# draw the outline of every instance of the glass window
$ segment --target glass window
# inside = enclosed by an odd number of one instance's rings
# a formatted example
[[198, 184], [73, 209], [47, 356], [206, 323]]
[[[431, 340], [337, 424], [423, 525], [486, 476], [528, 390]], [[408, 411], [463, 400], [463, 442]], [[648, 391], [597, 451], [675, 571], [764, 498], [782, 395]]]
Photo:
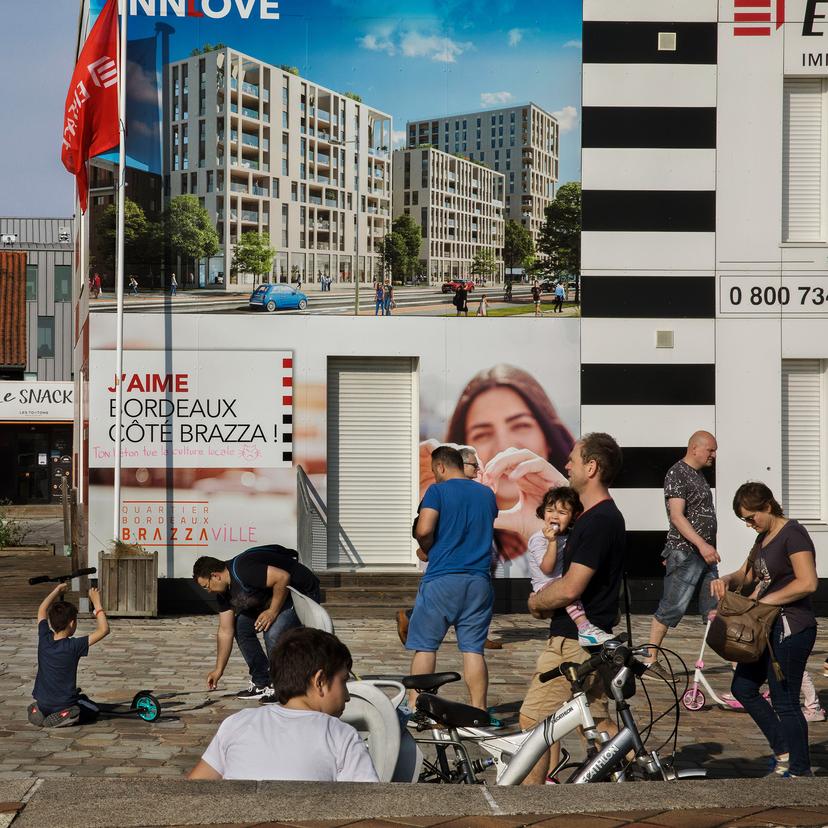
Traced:
[[37, 299], [38, 283], [38, 266], [33, 264], [26, 266], [26, 301], [33, 301]]
[[37, 348], [37, 354], [38, 358], [54, 358], [54, 317], [38, 317]]
[[71, 265], [55, 265], [55, 292], [54, 299], [56, 302], [71, 301], [72, 297], [72, 269]]

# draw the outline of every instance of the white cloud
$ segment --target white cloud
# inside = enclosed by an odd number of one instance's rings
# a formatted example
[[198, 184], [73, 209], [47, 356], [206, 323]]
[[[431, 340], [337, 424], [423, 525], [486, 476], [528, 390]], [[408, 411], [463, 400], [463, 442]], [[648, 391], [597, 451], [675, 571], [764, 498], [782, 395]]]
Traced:
[[379, 30], [373, 33], [368, 33], [358, 40], [361, 47], [371, 51], [381, 51], [393, 56], [396, 50], [391, 37], [393, 33], [392, 29], [388, 28], [383, 30]]
[[578, 112], [575, 106], [564, 106], [563, 108], [552, 113], [559, 123], [560, 132], [565, 133], [570, 131], [575, 127], [578, 122]]
[[406, 130], [392, 130], [391, 135], [391, 149], [399, 149], [405, 147], [406, 137]]
[[524, 30], [518, 28], [514, 28], [509, 30], [508, 35], [508, 45], [511, 47], [517, 46], [521, 41], [523, 37]]
[[480, 98], [481, 105], [486, 106], [494, 106], [507, 103], [513, 99], [512, 93], [505, 91], [501, 91], [499, 92], [485, 92], [481, 93]]
[[424, 35], [415, 31], [410, 31], [403, 35], [400, 42], [400, 49], [405, 57], [427, 57], [434, 61], [449, 63], [454, 63], [459, 55], [473, 48], [473, 43], [455, 41], [450, 38], [433, 35]]
[[573, 40], [569, 40], [564, 43], [562, 48], [571, 48], [582, 49], [582, 43], [580, 40], [574, 39]]

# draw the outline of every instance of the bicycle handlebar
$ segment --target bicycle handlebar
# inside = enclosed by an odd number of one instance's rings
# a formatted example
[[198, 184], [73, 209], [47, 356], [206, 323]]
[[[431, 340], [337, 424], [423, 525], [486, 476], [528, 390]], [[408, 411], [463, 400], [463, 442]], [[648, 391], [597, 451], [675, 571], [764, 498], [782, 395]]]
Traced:
[[[603, 664], [612, 664], [618, 668], [628, 667], [640, 678], [646, 671], [646, 666], [633, 655], [633, 651], [628, 647], [621, 645], [611, 650], [603, 649], [583, 663], [571, 662], [565, 662], [553, 669], [539, 675], [539, 682], [544, 683], [560, 677], [569, 677], [571, 682], [576, 683], [580, 681]], [[627, 641], [627, 635], [617, 637], [617, 641]], [[574, 669], [574, 676], [571, 675]]]

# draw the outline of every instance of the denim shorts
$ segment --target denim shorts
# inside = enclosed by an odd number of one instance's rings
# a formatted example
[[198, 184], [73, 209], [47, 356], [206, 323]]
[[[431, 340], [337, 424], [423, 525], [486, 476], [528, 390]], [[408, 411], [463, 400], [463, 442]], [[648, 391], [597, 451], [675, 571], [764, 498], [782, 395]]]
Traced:
[[676, 627], [685, 614], [697, 587], [699, 587], [699, 612], [702, 620], [706, 621], [707, 613], [716, 607], [716, 601], [710, 596], [710, 582], [719, 577], [717, 567], [708, 565], [697, 551], [667, 548], [663, 554], [666, 570], [663, 582], [663, 594], [655, 614], [656, 620], [668, 627]]
[[420, 584], [409, 627], [405, 649], [426, 652], [436, 652], [450, 627], [455, 627], [459, 651], [466, 653], [483, 653], [493, 610], [493, 589], [489, 577], [466, 574], [450, 574], [436, 577]]

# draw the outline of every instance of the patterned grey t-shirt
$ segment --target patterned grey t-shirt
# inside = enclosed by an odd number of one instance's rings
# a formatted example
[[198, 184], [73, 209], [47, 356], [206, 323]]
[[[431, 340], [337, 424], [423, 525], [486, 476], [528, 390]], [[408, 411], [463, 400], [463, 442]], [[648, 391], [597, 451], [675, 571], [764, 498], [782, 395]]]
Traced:
[[[693, 528], [706, 542], [715, 546], [717, 527], [717, 522], [711, 489], [702, 472], [693, 468], [683, 460], [679, 460], [667, 471], [664, 486], [665, 505], [669, 514], [668, 502], [670, 498], [680, 498], [685, 500], [685, 515]], [[665, 549], [678, 549], [688, 551], [695, 551], [696, 547], [683, 537], [675, 527], [671, 525], [666, 538]]]

